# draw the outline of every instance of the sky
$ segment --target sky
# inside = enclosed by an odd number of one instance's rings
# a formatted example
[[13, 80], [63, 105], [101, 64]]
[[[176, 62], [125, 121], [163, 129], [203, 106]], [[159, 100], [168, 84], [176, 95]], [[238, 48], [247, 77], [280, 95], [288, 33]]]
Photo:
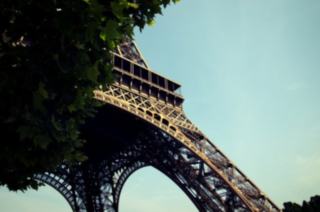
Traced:
[[[320, 33], [320, 1], [316, 0], [200, 0], [196, 1], [182, 0], [177, 4], [168, 6], [163, 12], [163, 16], [157, 16], [155, 26], [147, 27], [141, 32], [136, 31], [136, 42], [152, 70], [182, 84], [182, 93], [185, 98], [184, 110], [189, 118], [265, 193], [281, 208], [284, 201], [293, 201], [300, 203], [316, 194], [320, 194]], [[192, 212], [197, 211], [187, 197], [172, 181], [155, 169], [148, 167], [137, 171], [126, 182], [120, 200], [120, 212], [150, 212], [171, 211]], [[36, 192], [17, 193], [8, 192], [5, 188], [0, 189], [0, 211], [19, 212], [58, 211], [65, 212], [72, 211], [59, 193], [49, 187], [45, 187]]]

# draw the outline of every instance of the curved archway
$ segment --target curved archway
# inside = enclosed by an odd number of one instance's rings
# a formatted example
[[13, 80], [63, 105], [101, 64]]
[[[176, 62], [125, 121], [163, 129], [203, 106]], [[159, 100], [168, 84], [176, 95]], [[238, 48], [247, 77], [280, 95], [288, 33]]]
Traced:
[[119, 206], [119, 212], [143, 212], [152, 211], [156, 212], [165, 211], [174, 211], [193, 212], [198, 211], [185, 193], [167, 176], [151, 166], [146, 166], [148, 167], [141, 168], [133, 173], [124, 184], [120, 197]]

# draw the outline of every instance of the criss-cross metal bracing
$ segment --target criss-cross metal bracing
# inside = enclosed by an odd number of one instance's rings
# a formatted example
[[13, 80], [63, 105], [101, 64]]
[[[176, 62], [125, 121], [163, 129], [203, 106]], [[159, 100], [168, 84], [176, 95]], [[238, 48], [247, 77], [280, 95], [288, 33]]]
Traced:
[[[160, 75], [155, 74], [158, 83], [161, 79], [164, 83], [154, 84], [151, 71], [144, 77], [140, 74], [136, 75], [132, 67], [136, 66], [143, 71], [149, 71], [146, 63], [134, 43], [130, 40], [126, 40], [116, 51], [114, 56], [131, 63], [126, 70], [122, 70], [124, 65], [114, 65], [117, 78], [114, 84], [108, 86], [106, 90], [94, 90], [94, 97], [98, 100], [113, 108], [126, 116], [131, 116], [140, 121], [133, 121], [132, 125], [147, 125], [132, 142], [122, 144], [123, 148], [110, 154], [101, 160], [70, 167], [62, 165], [54, 172], [37, 175], [36, 178], [56, 188], [67, 200], [74, 211], [118, 211], [119, 200], [122, 187], [128, 177], [136, 170], [142, 167], [150, 165], [163, 172], [181, 188], [200, 211], [280, 211], [278, 207], [223, 154], [185, 115], [182, 107], [183, 97], [175, 91], [180, 86], [169, 80], [163, 81]], [[138, 86], [133, 86], [133, 80], [140, 80]], [[126, 82], [123, 81], [123, 77], [127, 77]], [[156, 89], [156, 94], [151, 90]], [[118, 127], [113, 123], [112, 127]]]
[[146, 62], [133, 40], [127, 38], [116, 48], [115, 52], [120, 55], [120, 56], [128, 59], [146, 68], [148, 68], [148, 66]]
[[[202, 164], [202, 170], [198, 169], [197, 172], [202, 172], [202, 180], [207, 182], [208, 192], [214, 193], [214, 197], [219, 197], [222, 202], [228, 193], [232, 193], [238, 197], [249, 210], [256, 211], [278, 211], [278, 209], [254, 184], [214, 145], [187, 119], [181, 107], [175, 107], [160, 101], [152, 97], [146, 97], [137, 91], [128, 89], [120, 84], [111, 85], [106, 91], [95, 90], [95, 98], [118, 107], [156, 126], [166, 133], [174, 138], [188, 148], [190, 154], [195, 156], [195, 164]], [[218, 180], [220, 184], [225, 184], [221, 187], [217, 186]], [[198, 166], [196, 165], [190, 164], [190, 166]]]

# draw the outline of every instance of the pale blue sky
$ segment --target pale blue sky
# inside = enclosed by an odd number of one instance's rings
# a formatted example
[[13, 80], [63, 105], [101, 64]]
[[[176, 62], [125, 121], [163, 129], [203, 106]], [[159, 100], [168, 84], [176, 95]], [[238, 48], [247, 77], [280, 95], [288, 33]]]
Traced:
[[[152, 69], [182, 84], [182, 91], [185, 98], [184, 109], [190, 118], [225, 154], [277, 204], [282, 207], [283, 201], [295, 201], [299, 203], [313, 195], [320, 194], [320, 60], [320, 0], [201, 0], [195, 1], [183, 0], [178, 4], [167, 8], [162, 16], [157, 17], [155, 26], [146, 28], [143, 32], [136, 35], [136, 41]], [[189, 212], [196, 211], [185, 195], [168, 179], [156, 170], [145, 168], [132, 175], [124, 187], [120, 202], [120, 212], [178, 211]], [[29, 192], [24, 195], [16, 195], [0, 189], [0, 211], [71, 211], [58, 193], [48, 188], [43, 188], [39, 193]], [[21, 210], [21, 208], [32, 208], [29, 210]]]

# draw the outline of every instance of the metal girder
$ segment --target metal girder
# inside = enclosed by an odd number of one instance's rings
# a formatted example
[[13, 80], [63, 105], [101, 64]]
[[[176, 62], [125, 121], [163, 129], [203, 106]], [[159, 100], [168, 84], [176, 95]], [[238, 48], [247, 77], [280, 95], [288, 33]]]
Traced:
[[116, 48], [116, 53], [117, 53], [123, 57], [124, 57], [134, 62], [147, 68], [148, 68], [148, 66], [146, 62], [141, 53], [137, 47], [134, 41], [128, 38], [125, 38], [123, 42]]
[[[200, 161], [204, 162], [206, 171], [207, 178], [204, 178], [208, 185], [217, 190], [214, 185], [210, 185], [210, 176], [214, 175], [222, 181], [225, 185], [225, 190], [232, 193], [243, 202], [250, 211], [279, 211], [276, 205], [258, 189], [256, 185], [245, 176], [219, 149], [209, 141], [203, 133], [195, 127], [189, 119], [185, 115], [182, 108], [169, 105], [164, 102], [157, 101], [155, 98], [149, 98], [142, 95], [137, 91], [128, 88], [119, 84], [113, 84], [106, 91], [95, 90], [95, 98], [99, 100], [115, 106], [132, 114], [140, 118], [157, 127], [183, 145], [189, 150], [189, 154], [197, 157]], [[221, 193], [222, 196], [226, 193]], [[167, 120], [165, 123], [163, 120]]]
[[[164, 173], [180, 187], [200, 211], [280, 211], [278, 207], [223, 154], [186, 116], [181, 105], [175, 106], [150, 95], [131, 88], [116, 81], [105, 90], [94, 90], [94, 98], [104, 103], [107, 109], [103, 112], [98, 113], [97, 118], [92, 120], [93, 126], [88, 125], [89, 132], [88, 149], [93, 149], [88, 161], [74, 165], [63, 164], [57, 168], [55, 172], [39, 174], [34, 178], [50, 185], [59, 191], [66, 198], [74, 212], [87, 211], [91, 212], [110, 211], [118, 211], [121, 190], [128, 177], [136, 170], [145, 166], [152, 166]], [[117, 49], [116, 53], [137, 64], [148, 67], [140, 52], [132, 40], [126, 39]]]

